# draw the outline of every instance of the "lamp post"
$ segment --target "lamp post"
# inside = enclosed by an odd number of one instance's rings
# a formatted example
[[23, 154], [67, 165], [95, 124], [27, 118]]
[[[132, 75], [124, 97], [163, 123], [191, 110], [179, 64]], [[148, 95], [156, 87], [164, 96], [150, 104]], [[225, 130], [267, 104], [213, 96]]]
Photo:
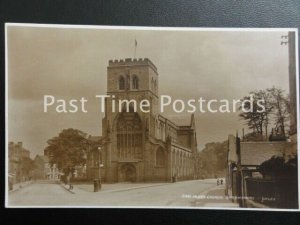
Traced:
[[94, 170], [94, 192], [99, 192], [97, 191], [101, 190], [101, 173], [100, 168], [104, 166], [102, 165], [101, 160], [101, 152], [102, 148], [100, 147], [98, 147], [97, 150], [97, 155]]

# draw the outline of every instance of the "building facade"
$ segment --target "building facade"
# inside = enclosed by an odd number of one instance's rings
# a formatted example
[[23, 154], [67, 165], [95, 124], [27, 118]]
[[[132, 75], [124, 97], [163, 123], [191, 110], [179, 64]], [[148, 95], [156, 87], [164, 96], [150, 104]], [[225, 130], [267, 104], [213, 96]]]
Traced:
[[[107, 96], [113, 96], [105, 99], [105, 116], [102, 121], [102, 129], [101, 146], [99, 149], [99, 159], [98, 166], [101, 167], [101, 179], [105, 182], [127, 182], [170, 181], [174, 179], [182, 180], [194, 178], [194, 157], [197, 150], [196, 132], [195, 125], [194, 116], [192, 115], [188, 124], [182, 126], [176, 124], [158, 112], [159, 107], [158, 82], [159, 75], [156, 66], [148, 59], [129, 59], [122, 60], [110, 60], [107, 69]], [[138, 107], [136, 109], [134, 103], [126, 104], [122, 105], [122, 110], [118, 111], [118, 105], [119, 100], [135, 100], [138, 106], [145, 98], [150, 103], [149, 112], [144, 112]]]
[[9, 159], [8, 165], [8, 169], [9, 181], [14, 184], [17, 183], [26, 181], [30, 179], [31, 177], [31, 166], [30, 151], [24, 148], [22, 142], [15, 143], [13, 142], [9, 142], [8, 149], [8, 161]]

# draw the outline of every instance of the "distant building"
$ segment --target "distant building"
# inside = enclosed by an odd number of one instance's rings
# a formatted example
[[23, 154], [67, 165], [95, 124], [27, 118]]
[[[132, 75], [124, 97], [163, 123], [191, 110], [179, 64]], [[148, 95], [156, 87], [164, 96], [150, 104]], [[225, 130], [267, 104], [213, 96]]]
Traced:
[[99, 155], [99, 160], [94, 161], [94, 166], [89, 161], [87, 165], [89, 167], [97, 168], [101, 164], [101, 176], [104, 181], [109, 182], [121, 182], [128, 181], [135, 182], [158, 181], [170, 181], [175, 177], [180, 180], [194, 179], [194, 156], [197, 150], [196, 131], [194, 118], [193, 114], [188, 123], [183, 125], [179, 125], [168, 119], [158, 112], [159, 103], [158, 90], [158, 71], [155, 65], [148, 59], [128, 59], [122, 60], [110, 60], [107, 70], [107, 95], [115, 95], [115, 99], [122, 100], [135, 100], [139, 106], [141, 101], [145, 99], [150, 102], [149, 112], [142, 112], [138, 106], [136, 111], [133, 105], [129, 105], [129, 113], [124, 106], [121, 112], [112, 110], [113, 101], [112, 98], [107, 98], [105, 102], [105, 116], [102, 121], [102, 126], [101, 149]]
[[8, 149], [8, 169], [9, 181], [13, 183], [17, 183], [25, 181], [30, 179], [31, 177], [30, 165], [31, 161], [30, 156], [30, 151], [24, 148], [22, 142], [15, 143], [13, 142], [9, 142]]
[[56, 164], [51, 165], [47, 156], [43, 156], [37, 155], [34, 160], [34, 164], [35, 168], [33, 172], [33, 178], [36, 180], [56, 180], [60, 179], [60, 173], [57, 167], [56, 168]]

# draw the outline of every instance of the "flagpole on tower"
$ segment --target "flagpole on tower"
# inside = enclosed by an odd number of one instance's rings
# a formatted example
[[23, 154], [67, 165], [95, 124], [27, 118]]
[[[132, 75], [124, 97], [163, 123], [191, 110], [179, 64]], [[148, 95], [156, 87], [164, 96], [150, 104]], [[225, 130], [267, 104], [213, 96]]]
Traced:
[[136, 58], [136, 54], [137, 44], [137, 40], [135, 38], [135, 43], [134, 54], [134, 58]]

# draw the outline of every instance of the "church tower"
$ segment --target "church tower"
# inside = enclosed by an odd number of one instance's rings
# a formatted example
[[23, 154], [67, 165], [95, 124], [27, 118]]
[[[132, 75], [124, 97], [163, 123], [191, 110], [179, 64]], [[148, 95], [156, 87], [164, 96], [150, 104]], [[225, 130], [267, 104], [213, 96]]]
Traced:
[[[105, 177], [107, 182], [134, 181], [143, 181], [145, 154], [145, 143], [148, 138], [155, 135], [155, 119], [158, 113], [158, 74], [156, 66], [148, 59], [134, 59], [128, 58], [124, 60], [110, 60], [107, 69], [107, 95], [111, 96], [105, 100], [105, 116], [102, 121], [103, 145], [102, 159], [104, 162], [104, 172], [103, 177]], [[149, 112], [142, 112], [139, 107], [141, 100], [148, 100], [150, 104]], [[120, 113], [119, 108], [119, 100], [135, 100], [137, 108], [132, 101], [129, 105], [128, 112], [125, 103]]]

